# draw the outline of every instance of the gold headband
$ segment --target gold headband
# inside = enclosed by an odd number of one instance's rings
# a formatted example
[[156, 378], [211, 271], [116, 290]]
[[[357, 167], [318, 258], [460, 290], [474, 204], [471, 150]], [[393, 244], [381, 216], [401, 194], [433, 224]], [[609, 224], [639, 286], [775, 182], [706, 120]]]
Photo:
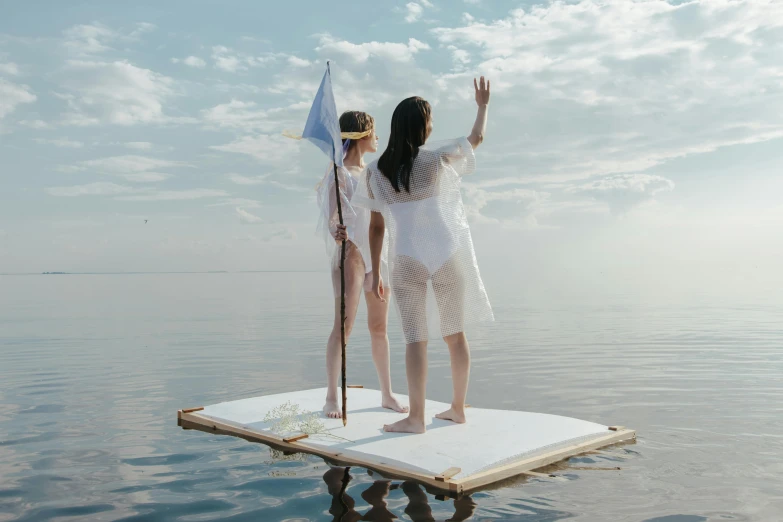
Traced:
[[[371, 129], [361, 132], [341, 132], [341, 139], [347, 139], [356, 140], [361, 139], [368, 136], [372, 133], [373, 129]], [[282, 135], [289, 138], [299, 140], [303, 139], [301, 135], [295, 134], [289, 131], [283, 131]]]

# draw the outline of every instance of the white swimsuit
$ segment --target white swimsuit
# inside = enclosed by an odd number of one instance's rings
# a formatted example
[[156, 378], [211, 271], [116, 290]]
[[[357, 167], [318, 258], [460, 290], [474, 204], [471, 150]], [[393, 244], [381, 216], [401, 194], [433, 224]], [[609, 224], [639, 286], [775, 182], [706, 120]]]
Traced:
[[432, 241], [419, 241], [416, 234], [401, 233], [396, 237], [395, 250], [396, 255], [404, 255], [417, 260], [426, 266], [430, 274], [434, 274], [457, 250], [459, 246], [459, 230], [454, 230], [453, 224], [458, 221], [450, 210], [439, 208], [437, 198], [433, 197], [417, 201], [404, 202], [390, 205], [389, 209], [394, 219], [396, 228], [401, 231], [412, 230], [421, 227], [429, 228]]
[[[369, 244], [369, 234], [370, 212], [367, 208], [353, 205], [351, 201], [356, 191], [358, 184], [358, 180], [346, 167], [338, 167], [338, 177], [340, 185], [341, 204], [344, 223], [348, 239], [357, 248], [364, 262], [365, 272], [369, 274], [372, 269], [372, 265]], [[331, 164], [317, 188], [317, 200], [320, 211], [319, 221], [317, 231], [323, 238], [333, 269], [339, 265], [339, 249], [333, 235], [339, 222], [336, 201], [336, 196], [333, 165]], [[386, 262], [386, 248], [382, 256], [382, 268], [381, 273], [384, 281], [388, 281]], [[340, 290], [334, 290], [336, 295]]]
[[[408, 343], [426, 340], [430, 337], [426, 314], [437, 315], [442, 338], [463, 331], [466, 322], [493, 320], [493, 314], [478, 268], [469, 227], [460, 192], [461, 176], [472, 172], [475, 167], [474, 150], [466, 138], [422, 145], [413, 164], [409, 192], [400, 186], [400, 192], [395, 191], [388, 179], [377, 169], [377, 162], [370, 163], [352, 199], [353, 206], [363, 206], [383, 214], [390, 237], [390, 268], [393, 294]], [[437, 302], [437, 310], [426, 305], [433, 301]], [[434, 299], [428, 299], [427, 294], [434, 294]]]

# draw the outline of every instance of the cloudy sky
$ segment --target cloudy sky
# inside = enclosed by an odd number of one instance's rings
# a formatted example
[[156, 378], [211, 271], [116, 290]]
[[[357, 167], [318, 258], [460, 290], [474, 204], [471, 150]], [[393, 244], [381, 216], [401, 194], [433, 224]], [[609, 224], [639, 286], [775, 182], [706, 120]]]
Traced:
[[599, 272], [615, 283], [630, 280], [681, 281], [710, 274], [709, 282], [754, 279], [763, 286], [778, 278], [783, 252], [783, 153], [783, 2], [771, 0], [593, 0], [546, 2], [491, 0], [355, 2], [230, 2], [140, 1], [124, 3], [87, 0], [75, 6], [53, 1], [18, 2], [4, 8], [0, 24], [0, 272], [324, 269], [323, 247], [315, 236], [314, 186], [326, 167], [317, 148], [281, 137], [282, 130], [301, 130], [327, 59], [332, 61], [338, 110], [357, 109], [374, 114], [384, 148], [391, 112], [398, 101], [416, 93], [434, 104], [435, 139], [468, 134], [473, 120], [472, 77], [481, 73], [494, 81], [487, 140], [478, 152], [478, 171], [463, 183], [481, 264], [524, 277], [531, 272], [565, 281], [590, 279]]

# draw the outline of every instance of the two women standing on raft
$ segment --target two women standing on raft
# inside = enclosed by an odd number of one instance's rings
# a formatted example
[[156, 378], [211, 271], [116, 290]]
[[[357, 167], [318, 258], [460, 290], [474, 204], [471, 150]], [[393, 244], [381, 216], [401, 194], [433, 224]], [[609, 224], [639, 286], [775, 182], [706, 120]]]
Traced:
[[[339, 241], [346, 237], [358, 251], [366, 250], [364, 232], [369, 249], [369, 262], [363, 257], [363, 267], [371, 272], [363, 278], [371, 324], [373, 315], [370, 307], [384, 314], [384, 340], [389, 281], [406, 340], [406, 363], [410, 408], [408, 417], [383, 428], [392, 432], [422, 433], [426, 431], [425, 406], [427, 370], [427, 343], [430, 336], [426, 314], [426, 305], [429, 280], [436, 300], [441, 336], [449, 347], [453, 385], [452, 407], [435, 417], [459, 423], [466, 423], [465, 406], [470, 370], [470, 351], [464, 328], [467, 321], [493, 321], [493, 314], [478, 268], [467, 218], [460, 191], [461, 176], [472, 173], [475, 168], [474, 150], [484, 141], [491, 84], [482, 77], [474, 83], [477, 114], [471, 133], [467, 137], [434, 143], [426, 143], [433, 129], [432, 109], [428, 102], [416, 96], [403, 100], [393, 112], [389, 144], [380, 158], [367, 166], [356, 185], [351, 185], [350, 206], [358, 215], [371, 210], [369, 223], [355, 221], [344, 228], [335, 225], [333, 237]], [[328, 349], [327, 364], [331, 394], [332, 373], [330, 361], [336, 357], [338, 366], [334, 376], [334, 400], [339, 369], [339, 351], [334, 350], [335, 357], [330, 358], [331, 346], [339, 347], [339, 307], [335, 324], [338, 339], [333, 330]], [[385, 345], [385, 359], [376, 356], [376, 343], [373, 339], [373, 357], [380, 377], [388, 373], [388, 340]], [[388, 278], [385, 278], [386, 266], [384, 242], [387, 229], [389, 233]], [[358, 303], [358, 296], [351, 302], [346, 282], [346, 309], [349, 303]], [[348, 277], [348, 261], [346, 257], [346, 281]], [[389, 382], [388, 396], [393, 398]], [[326, 410], [331, 405], [328, 394]], [[408, 408], [391, 408], [401, 412]]]

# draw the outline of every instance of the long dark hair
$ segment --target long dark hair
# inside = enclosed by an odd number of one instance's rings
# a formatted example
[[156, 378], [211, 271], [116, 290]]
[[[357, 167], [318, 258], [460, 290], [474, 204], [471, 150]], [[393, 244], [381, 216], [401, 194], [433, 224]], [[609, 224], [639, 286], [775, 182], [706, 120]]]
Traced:
[[411, 97], [400, 102], [394, 111], [392, 118], [389, 141], [386, 149], [380, 157], [377, 164], [380, 171], [389, 181], [396, 192], [401, 192], [401, 187], [410, 193], [410, 180], [413, 163], [418, 154], [420, 146], [424, 144], [427, 138], [428, 126], [431, 115], [431, 106], [427, 101], [419, 97]]
[[[340, 116], [339, 123], [341, 132], [364, 132], [374, 128], [374, 118], [365, 112], [357, 111], [346, 111]], [[355, 141], [351, 142], [350, 147], [355, 146]], [[343, 144], [347, 141], [343, 138], [342, 142]]]

